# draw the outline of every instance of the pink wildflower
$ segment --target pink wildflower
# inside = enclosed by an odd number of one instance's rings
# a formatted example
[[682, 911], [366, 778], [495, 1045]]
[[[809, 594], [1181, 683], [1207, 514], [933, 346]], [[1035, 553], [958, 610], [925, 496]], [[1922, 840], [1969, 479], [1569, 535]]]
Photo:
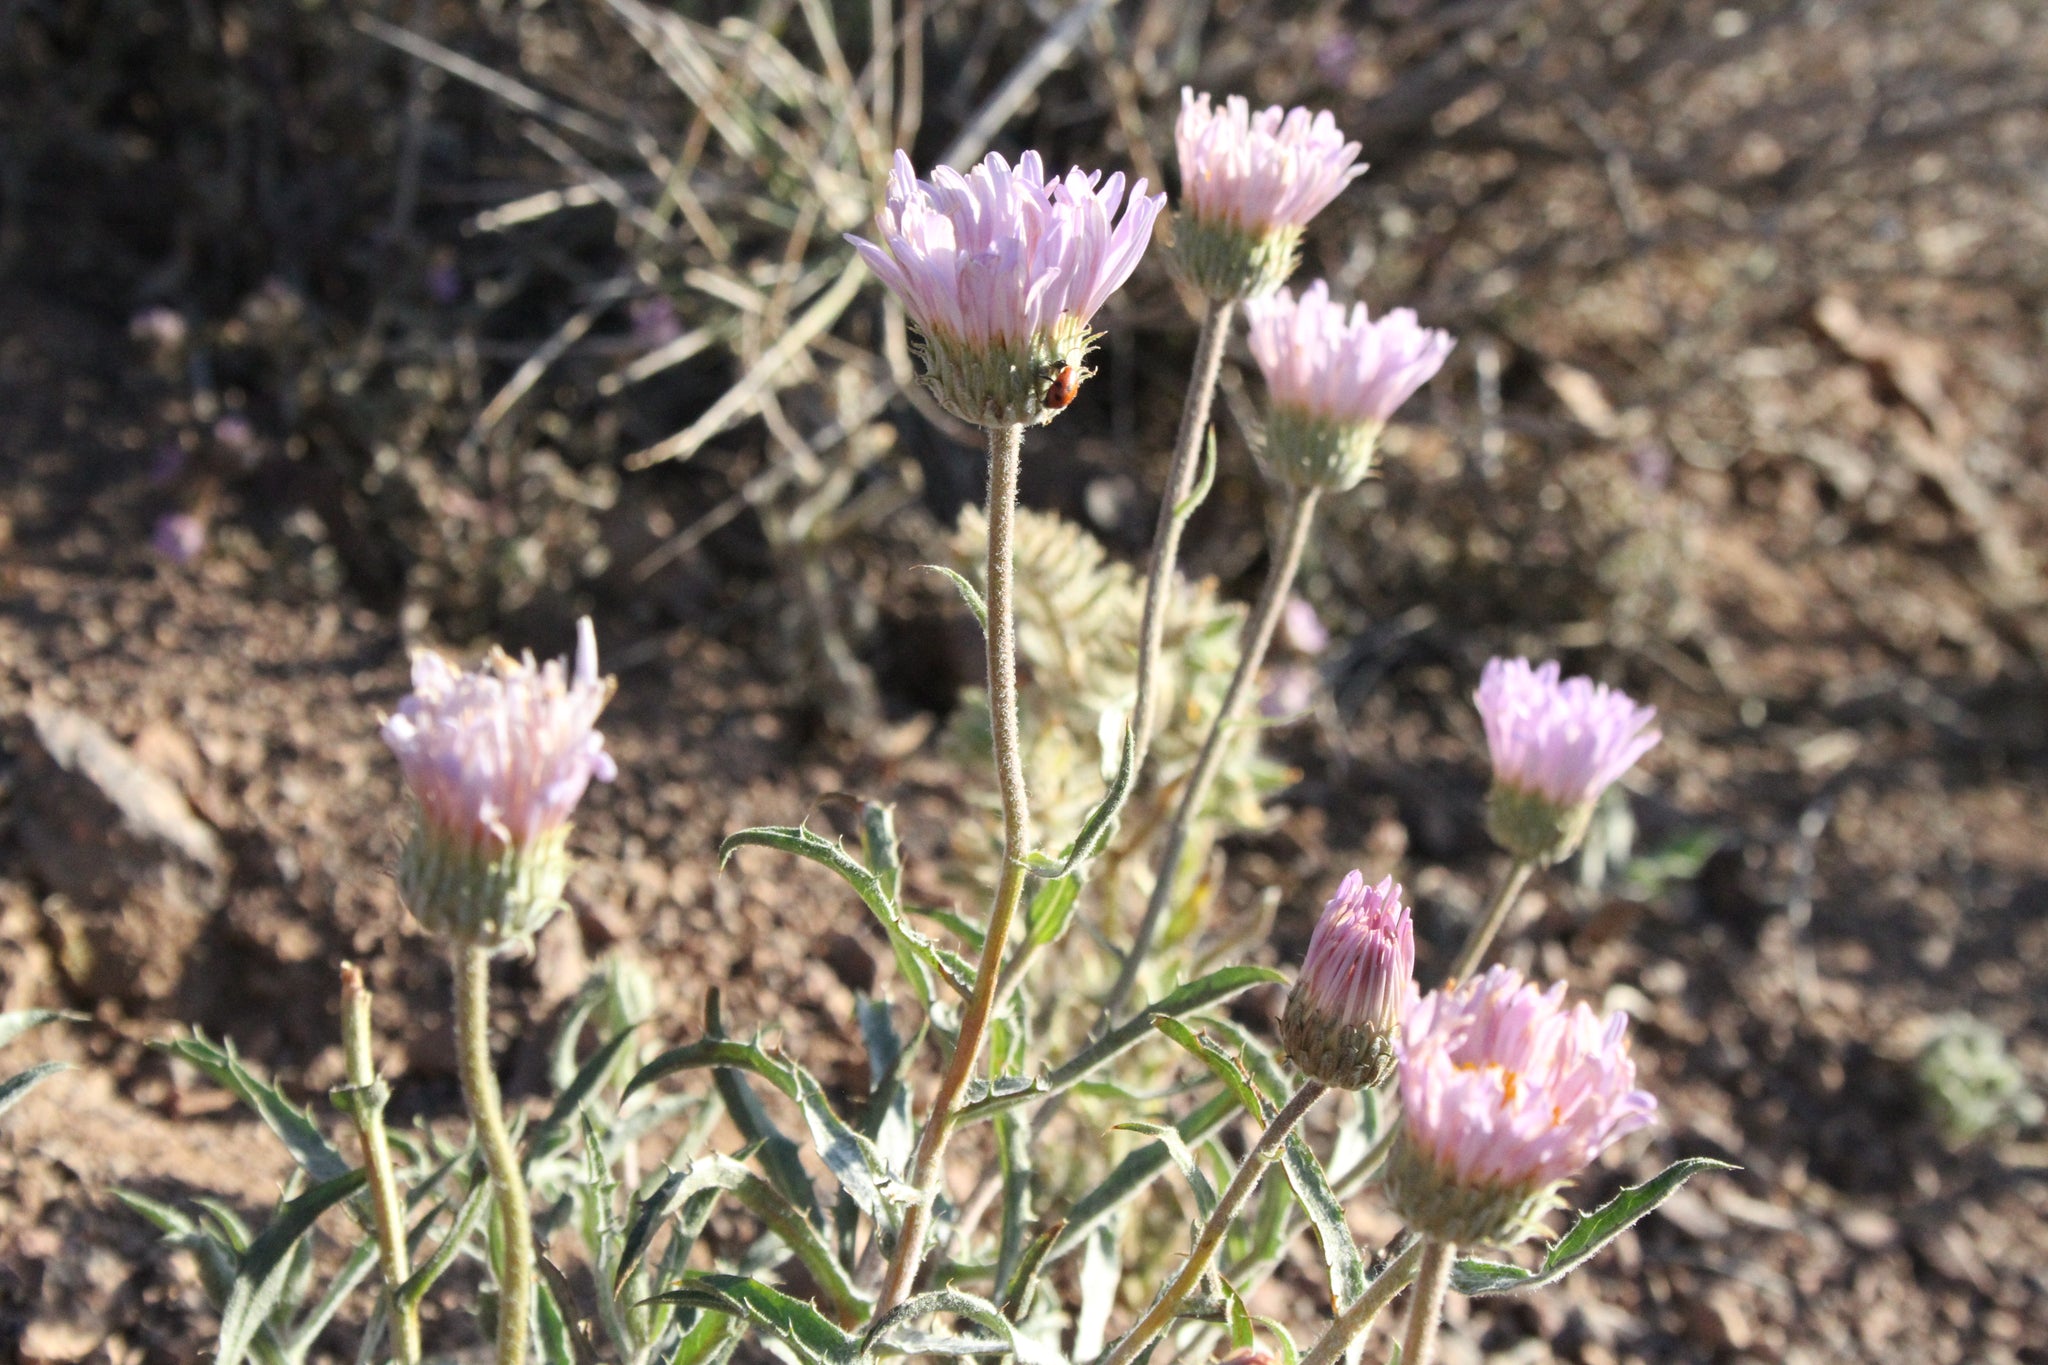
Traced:
[[1562, 981], [1542, 990], [1509, 967], [1496, 966], [1471, 981], [1423, 996], [1410, 1011], [1397, 1045], [1405, 1131], [1445, 1175], [1466, 1186], [1518, 1187], [1549, 1186], [1576, 1176], [1615, 1140], [1650, 1124], [1658, 1107], [1654, 1096], [1635, 1088], [1635, 1069], [1625, 1039], [1627, 1016], [1619, 1011], [1602, 1020], [1583, 1002], [1566, 1007]]
[[1475, 699], [1484, 724], [1496, 780], [1566, 806], [1592, 802], [1660, 741], [1661, 732], [1652, 727], [1655, 708], [1637, 704], [1624, 693], [1584, 677], [1563, 678], [1555, 660], [1533, 668], [1527, 659], [1492, 659], [1486, 664]]
[[1282, 1022], [1281, 1035], [1288, 1057], [1304, 1074], [1339, 1088], [1356, 1089], [1376, 1085], [1393, 1065], [1393, 1040], [1411, 992], [1415, 951], [1412, 918], [1391, 876], [1370, 887], [1356, 869], [1344, 878], [1315, 927]]
[[181, 566], [190, 565], [198, 559], [205, 546], [207, 535], [206, 523], [197, 515], [187, 512], [172, 512], [160, 516], [153, 529], [151, 544], [155, 552], [166, 560]]
[[1448, 333], [1421, 327], [1413, 310], [1397, 309], [1374, 322], [1361, 302], [1347, 308], [1330, 300], [1327, 284], [1316, 280], [1296, 299], [1290, 290], [1249, 304], [1250, 346], [1277, 405], [1295, 408], [1322, 421], [1344, 424], [1384, 424], [1409, 397], [1440, 370], [1454, 344]]
[[1175, 137], [1182, 177], [1182, 208], [1191, 219], [1225, 224], [1255, 233], [1303, 226], [1368, 168], [1355, 164], [1361, 147], [1345, 138], [1329, 112], [1273, 106], [1254, 114], [1243, 96], [1228, 96], [1220, 109], [1211, 105], [1211, 97], [1184, 87]]
[[1146, 196], [1146, 181], [1137, 180], [1126, 205], [1124, 176], [1070, 170], [1064, 178], [1048, 180], [1037, 152], [1025, 152], [1014, 169], [994, 152], [966, 174], [940, 166], [929, 181], [918, 179], [906, 154], [898, 150], [875, 228], [879, 243], [849, 234], [848, 241], [901, 301], [923, 338], [930, 383], [943, 402], [966, 420], [988, 426], [1045, 421], [1063, 404], [1047, 406], [1044, 395], [1064, 367], [1081, 367], [1089, 345], [1088, 323], [1110, 295], [1130, 277], [1145, 250], [1165, 196]]
[[397, 756], [419, 808], [420, 825], [400, 873], [410, 907], [432, 929], [470, 939], [501, 939], [528, 934], [556, 908], [568, 871], [564, 848], [571, 816], [591, 780], [612, 781], [617, 769], [594, 725], [616, 685], [597, 673], [595, 633], [588, 618], [580, 620], [573, 675], [559, 659], [537, 666], [530, 652], [518, 661], [496, 650], [482, 667], [465, 673], [435, 651], [419, 650], [413, 660], [413, 691], [382, 725], [383, 738]]

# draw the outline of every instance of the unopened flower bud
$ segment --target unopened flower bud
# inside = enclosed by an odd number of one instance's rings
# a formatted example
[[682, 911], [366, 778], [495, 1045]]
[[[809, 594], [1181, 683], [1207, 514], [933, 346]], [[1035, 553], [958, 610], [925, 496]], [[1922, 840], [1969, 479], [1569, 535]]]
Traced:
[[1125, 204], [1125, 177], [1074, 170], [1049, 181], [1038, 153], [1026, 151], [1015, 168], [994, 152], [964, 175], [948, 166], [935, 169], [929, 182], [918, 179], [907, 156], [898, 150], [875, 226], [879, 243], [848, 234], [859, 255], [898, 297], [919, 333], [927, 383], [943, 406], [967, 422], [989, 428], [1044, 423], [1073, 400], [1092, 338], [1088, 323], [1109, 296], [1129, 278], [1147, 246], [1165, 195], [1147, 197], [1145, 180], [1136, 181]]
[[1295, 271], [1304, 225], [1367, 168], [1355, 164], [1360, 145], [1346, 140], [1329, 113], [1273, 106], [1254, 114], [1244, 97], [1231, 96], [1217, 109], [1209, 96], [1184, 88], [1175, 137], [1183, 183], [1180, 209], [1174, 219], [1172, 262], [1177, 273], [1202, 294], [1216, 300], [1248, 299], [1271, 294]]
[[399, 883], [409, 909], [424, 927], [453, 941], [489, 947], [530, 936], [559, 908], [570, 868], [567, 844], [572, 813], [592, 778], [610, 782], [617, 772], [594, 725], [615, 688], [615, 680], [598, 676], [594, 632], [588, 619], [580, 620], [573, 676], [560, 659], [537, 666], [530, 653], [517, 661], [496, 650], [481, 668], [465, 673], [430, 649], [414, 654], [412, 692], [382, 726], [383, 737], [398, 758], [417, 805], [418, 823], [401, 859]]
[[1371, 887], [1356, 870], [1347, 874], [1317, 923], [1283, 1016], [1280, 1033], [1287, 1058], [1302, 1075], [1340, 1089], [1362, 1089], [1378, 1085], [1394, 1067], [1394, 1040], [1411, 991], [1415, 951], [1412, 917], [1391, 877]]
[[1249, 345], [1271, 392], [1262, 461], [1269, 476], [1291, 486], [1337, 492], [1350, 490], [1369, 473], [1380, 433], [1393, 413], [1442, 366], [1454, 343], [1445, 332], [1421, 327], [1413, 311], [1400, 308], [1374, 321], [1361, 303], [1347, 308], [1330, 300], [1326, 283], [1316, 280], [1297, 298], [1288, 290], [1248, 303]]
[[1582, 677], [1563, 679], [1557, 662], [1532, 667], [1525, 659], [1492, 659], [1486, 666], [1475, 698], [1486, 732], [1495, 777], [1487, 801], [1487, 829], [1501, 847], [1516, 857], [1547, 866], [1568, 857], [1583, 838], [1600, 795], [1660, 740], [1653, 707], [1641, 706], [1621, 692]]
[[1559, 1190], [1615, 1140], [1650, 1123], [1657, 1107], [1654, 1097], [1634, 1087], [1635, 1071], [1625, 1037], [1627, 1017], [1617, 1012], [1602, 1021], [1583, 1003], [1566, 1008], [1562, 982], [1542, 991], [1509, 968], [1497, 966], [1474, 980], [1425, 995], [1409, 1012], [1398, 1043], [1402, 1125], [1386, 1168], [1384, 1187], [1391, 1208], [1423, 1235], [1462, 1245], [1508, 1245], [1532, 1234], [1543, 1215], [1559, 1205]]

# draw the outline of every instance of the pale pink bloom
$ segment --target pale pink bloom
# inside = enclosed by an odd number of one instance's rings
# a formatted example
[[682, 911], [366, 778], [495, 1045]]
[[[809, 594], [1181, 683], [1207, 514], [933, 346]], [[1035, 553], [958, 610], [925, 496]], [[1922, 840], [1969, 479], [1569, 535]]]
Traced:
[[151, 539], [152, 549], [162, 557], [181, 566], [189, 565], [198, 559], [204, 548], [207, 536], [206, 523], [197, 515], [187, 512], [173, 512], [162, 515], [155, 524]]
[[907, 154], [898, 150], [875, 228], [880, 244], [849, 234], [848, 239], [875, 273], [899, 296], [913, 321], [925, 335], [979, 346], [1027, 344], [1032, 338], [1051, 338], [1064, 320], [1067, 332], [1080, 332], [1108, 297], [1130, 277], [1146, 248], [1165, 195], [1146, 197], [1147, 181], [1138, 179], [1119, 220], [1125, 177], [1071, 169], [1064, 178], [1048, 180], [1038, 153], [1026, 151], [1014, 169], [995, 152], [964, 175], [949, 167], [935, 168], [931, 181], [918, 180]]
[[1280, 624], [1281, 638], [1288, 648], [1305, 655], [1319, 654], [1330, 645], [1330, 634], [1312, 604], [1298, 596], [1291, 596], [1285, 606]]
[[1421, 327], [1413, 311], [1399, 308], [1373, 322], [1362, 303], [1346, 308], [1330, 300], [1326, 283], [1316, 280], [1297, 299], [1289, 289], [1246, 302], [1250, 347], [1265, 377], [1275, 406], [1291, 408], [1312, 419], [1342, 425], [1383, 424], [1419, 387], [1437, 373], [1455, 344], [1446, 332]]
[[1400, 1024], [1402, 1010], [1412, 992], [1415, 946], [1411, 912], [1402, 901], [1402, 888], [1389, 877], [1370, 887], [1358, 870], [1348, 873], [1326, 906], [1312, 934], [1295, 987], [1320, 1018], [1337, 1027], [1369, 1026], [1390, 1033]]
[[1661, 732], [1652, 727], [1656, 709], [1636, 703], [1624, 693], [1584, 677], [1561, 679], [1559, 665], [1553, 661], [1534, 667], [1525, 659], [1493, 659], [1486, 664], [1474, 699], [1484, 724], [1496, 780], [1504, 786], [1538, 795], [1562, 808], [1590, 804], [1661, 740]]
[[382, 726], [382, 737], [397, 756], [427, 829], [459, 846], [480, 850], [525, 849], [563, 830], [591, 780], [612, 781], [617, 769], [594, 725], [612, 693], [613, 681], [598, 676], [594, 630], [588, 618], [580, 619], [573, 676], [559, 658], [538, 666], [530, 652], [517, 661], [496, 650], [482, 667], [465, 673], [432, 649], [414, 652], [411, 692]]
[[1212, 106], [1210, 96], [1184, 88], [1175, 134], [1182, 177], [1182, 207], [1193, 219], [1241, 228], [1254, 233], [1303, 226], [1367, 168], [1356, 163], [1360, 145], [1346, 140], [1330, 113], [1272, 106], [1254, 114], [1243, 96], [1228, 96], [1220, 109]]
[[1396, 1046], [1404, 1124], [1408, 1137], [1446, 1178], [1465, 1188], [1533, 1191], [1569, 1179], [1584, 1169], [1613, 1141], [1650, 1123], [1658, 1107], [1654, 1096], [1635, 1088], [1635, 1068], [1624, 1037], [1628, 1018], [1619, 1011], [1602, 1021], [1583, 1003], [1565, 1006], [1563, 982], [1541, 991], [1510, 968], [1498, 965], [1470, 982], [1430, 993], [1410, 1008]]

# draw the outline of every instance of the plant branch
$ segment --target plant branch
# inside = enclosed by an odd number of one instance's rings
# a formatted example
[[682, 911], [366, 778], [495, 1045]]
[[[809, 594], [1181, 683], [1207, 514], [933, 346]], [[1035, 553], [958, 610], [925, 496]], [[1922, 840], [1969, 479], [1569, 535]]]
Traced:
[[996, 769], [1004, 816], [1004, 861], [988, 920], [972, 994], [963, 1013], [956, 1043], [916, 1150], [909, 1179], [920, 1198], [909, 1207], [874, 1311], [877, 1318], [904, 1301], [916, 1279], [929, 1226], [945, 1148], [964, 1092], [976, 1069], [999, 990], [1005, 948], [1027, 879], [1025, 860], [1029, 852], [1029, 816], [1018, 713], [1012, 539], [1023, 430], [1021, 426], [989, 429], [988, 545], [986, 579], [988, 693]]
[[1411, 1301], [1402, 1357], [1406, 1365], [1433, 1365], [1443, 1304], [1449, 1287], [1450, 1273], [1456, 1257], [1456, 1246], [1450, 1242], [1427, 1237], [1422, 1244], [1421, 1263], [1417, 1278], [1417, 1290]]
[[491, 1178], [503, 1256], [497, 1302], [497, 1365], [524, 1365], [534, 1285], [534, 1257], [530, 1207], [518, 1157], [505, 1126], [500, 1092], [491, 1063], [488, 1032], [489, 949], [469, 944], [458, 944], [454, 951], [459, 1070], [463, 1092]]
[[1130, 724], [1137, 743], [1136, 771], [1141, 772], [1150, 743], [1157, 705], [1157, 675], [1168, 607], [1174, 586], [1180, 538], [1193, 509], [1185, 506], [1194, 487], [1199, 456], [1235, 308], [1233, 300], [1211, 300], [1205, 311], [1172, 459], [1159, 511], [1147, 584], [1136, 673], [1136, 698]]
[[350, 1093], [349, 1111], [357, 1130], [370, 1193], [380, 1265], [393, 1322], [393, 1346], [399, 1365], [417, 1365], [422, 1354], [417, 1306], [403, 1300], [401, 1290], [411, 1273], [406, 1235], [405, 1202], [396, 1180], [383, 1113], [386, 1092], [375, 1068], [372, 1050], [371, 994], [365, 987], [360, 970], [349, 961], [340, 968], [342, 984], [342, 1024], [346, 1078]]
[[1320, 1081], [1308, 1080], [1269, 1123], [1243, 1159], [1235, 1175], [1204, 1224], [1181, 1271], [1160, 1294], [1148, 1312], [1105, 1357], [1102, 1365], [1127, 1365], [1138, 1358], [1170, 1324], [1184, 1301], [1198, 1287], [1213, 1262], [1232, 1221], [1253, 1193], [1290, 1134], [1329, 1088]]
[[1299, 568], [1319, 498], [1319, 490], [1288, 487], [1279, 539], [1273, 548], [1267, 577], [1261, 596], [1245, 626], [1241, 658], [1196, 763], [1189, 776], [1157, 866], [1152, 893], [1116, 981], [1103, 1005], [1100, 1025], [1113, 1020], [1131, 992], [1174, 891], [1177, 870], [1193, 826], [1222, 761], [1230, 731], [1250, 694]]
[[1378, 1316], [1397, 1294], [1414, 1278], [1423, 1245], [1418, 1243], [1410, 1247], [1386, 1267], [1360, 1299], [1343, 1312], [1303, 1360], [1300, 1365], [1336, 1365], [1353, 1342], [1371, 1328]]
[[1473, 930], [1455, 958], [1446, 977], [1446, 983], [1454, 983], [1468, 978], [1476, 972], [1535, 869], [1535, 864], [1527, 859], [1517, 859], [1498, 888], [1481, 921]]

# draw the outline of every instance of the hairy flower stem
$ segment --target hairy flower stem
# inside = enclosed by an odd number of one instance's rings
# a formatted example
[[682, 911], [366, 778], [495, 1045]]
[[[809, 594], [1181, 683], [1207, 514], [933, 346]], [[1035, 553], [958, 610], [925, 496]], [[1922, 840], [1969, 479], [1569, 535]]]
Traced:
[[1414, 1278], [1423, 1245], [1418, 1243], [1411, 1246], [1384, 1269], [1358, 1301], [1345, 1310], [1306, 1356], [1302, 1358], [1301, 1365], [1336, 1365], [1353, 1342], [1370, 1329], [1387, 1304]]
[[372, 1050], [371, 1010], [372, 996], [365, 986], [360, 970], [351, 962], [341, 964], [342, 996], [341, 1009], [346, 1081], [352, 1092], [350, 1113], [357, 1130], [370, 1194], [381, 1270], [393, 1323], [393, 1345], [398, 1365], [417, 1365], [422, 1354], [417, 1308], [399, 1294], [410, 1274], [403, 1196], [396, 1180], [383, 1114], [385, 1092], [375, 1068]]
[[1403, 1365], [1433, 1365], [1443, 1304], [1449, 1288], [1450, 1273], [1455, 1260], [1456, 1248], [1452, 1242], [1429, 1238], [1423, 1241], [1416, 1291], [1411, 1300], [1402, 1355]]
[[1298, 571], [1319, 500], [1319, 490], [1288, 485], [1279, 538], [1272, 548], [1268, 574], [1261, 595], [1245, 627], [1240, 660], [1193, 770], [1189, 774], [1157, 866], [1152, 892], [1118, 976], [1103, 1005], [1101, 1020], [1105, 1024], [1113, 1020], [1132, 990], [1175, 889], [1176, 873], [1193, 826], [1221, 764], [1229, 733], [1249, 697]]
[[1173, 590], [1181, 534], [1193, 509], [1183, 509], [1196, 481], [1198, 460], [1236, 304], [1232, 299], [1211, 300], [1204, 314], [1172, 459], [1157, 519], [1151, 564], [1147, 581], [1136, 675], [1136, 698], [1130, 724], [1136, 741], [1136, 770], [1141, 771], [1153, 730], [1158, 700], [1156, 683], [1168, 605]]
[[972, 995], [962, 1015], [956, 1042], [913, 1158], [910, 1181], [920, 1198], [908, 1210], [873, 1313], [878, 1317], [906, 1299], [917, 1275], [942, 1173], [941, 1162], [962, 1096], [976, 1069], [998, 995], [1005, 948], [1027, 878], [1025, 860], [1029, 852], [1029, 814], [1020, 733], [1017, 688], [1012, 539], [1023, 427], [989, 428], [988, 537], [986, 583], [988, 693], [995, 763], [1004, 819], [1004, 861], [987, 922]]
[[489, 948], [459, 943], [454, 950], [458, 1058], [461, 1086], [491, 1178], [503, 1256], [497, 1302], [497, 1365], [522, 1365], [526, 1354], [534, 1285], [534, 1253], [529, 1201], [517, 1154], [505, 1126], [500, 1092], [491, 1063], [488, 1020]]
[[1150, 1309], [1103, 1360], [1102, 1365], [1127, 1365], [1138, 1358], [1171, 1323], [1183, 1303], [1199, 1285], [1212, 1264], [1232, 1221], [1254, 1192], [1285, 1141], [1309, 1110], [1327, 1093], [1328, 1087], [1319, 1081], [1308, 1080], [1269, 1123], [1243, 1159], [1235, 1175], [1201, 1229], [1188, 1258], [1178, 1275], [1159, 1295]]
[[1450, 967], [1446, 980], [1453, 983], [1467, 979], [1477, 971], [1535, 869], [1535, 863], [1527, 859], [1517, 859], [1498, 888], [1481, 921], [1473, 930]]

